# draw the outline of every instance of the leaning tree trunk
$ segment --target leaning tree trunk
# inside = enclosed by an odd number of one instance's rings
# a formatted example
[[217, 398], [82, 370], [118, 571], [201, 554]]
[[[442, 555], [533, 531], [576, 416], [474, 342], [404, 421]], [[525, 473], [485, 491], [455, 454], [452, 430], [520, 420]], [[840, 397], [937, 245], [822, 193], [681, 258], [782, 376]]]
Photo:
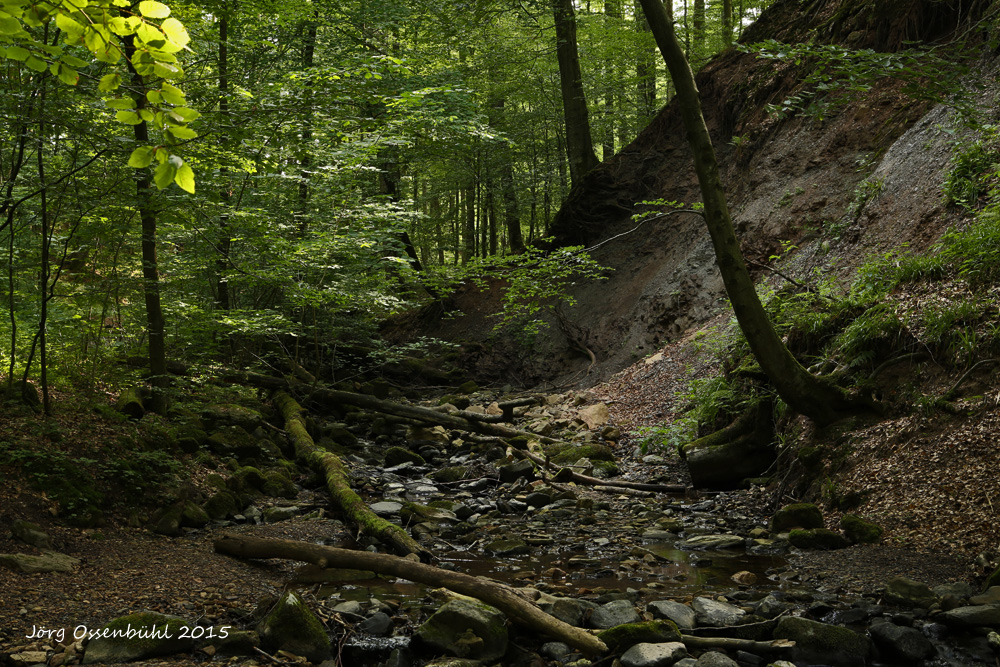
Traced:
[[595, 167], [599, 162], [593, 149], [588, 110], [582, 83], [582, 75], [577, 46], [575, 17], [572, 0], [552, 0], [557, 44], [556, 49], [560, 75], [560, 81], [566, 129], [567, 153], [572, 184], [576, 186], [581, 182], [583, 175]]
[[428, 553], [401, 527], [375, 515], [366, 504], [352, 489], [347, 474], [339, 457], [316, 446], [306, 428], [301, 406], [287, 393], [280, 392], [273, 398], [285, 422], [285, 427], [291, 437], [295, 450], [296, 458], [307, 463], [315, 470], [323, 475], [332, 498], [350, 520], [358, 525], [361, 531], [388, 544], [398, 553], [429, 557]]
[[671, 76], [693, 154], [695, 167], [702, 193], [705, 218], [723, 280], [737, 319], [755, 357], [784, 402], [793, 409], [821, 425], [830, 424], [856, 405], [843, 389], [810, 373], [795, 359], [776, 333], [759, 300], [752, 280], [744, 262], [734, 230], [720, 176], [715, 151], [701, 109], [699, 94], [690, 66], [675, 35], [673, 25], [660, 0], [639, 0]]

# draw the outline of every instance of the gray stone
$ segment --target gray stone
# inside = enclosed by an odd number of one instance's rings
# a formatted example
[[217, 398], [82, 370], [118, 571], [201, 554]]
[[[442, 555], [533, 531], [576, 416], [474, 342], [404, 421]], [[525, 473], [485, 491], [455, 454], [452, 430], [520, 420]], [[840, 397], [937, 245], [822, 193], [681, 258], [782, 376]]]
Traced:
[[299, 507], [276, 507], [267, 508], [261, 516], [266, 523], [274, 523], [289, 520], [299, 513]]
[[546, 642], [540, 647], [539, 652], [541, 656], [554, 660], [558, 660], [572, 653], [572, 649], [569, 645], [562, 642]]
[[641, 620], [641, 617], [629, 600], [615, 600], [602, 605], [594, 609], [589, 620], [589, 625], [594, 628], [601, 629], [607, 629], [627, 623], [635, 623]]
[[48, 552], [40, 555], [18, 554], [0, 554], [0, 565], [17, 572], [28, 574], [36, 573], [55, 572], [71, 573], [80, 560], [65, 554], [54, 552]]
[[373, 513], [379, 516], [387, 517], [399, 514], [403, 507], [402, 503], [390, 501], [382, 501], [374, 503], [369, 506]]
[[499, 467], [499, 478], [502, 483], [512, 483], [519, 479], [533, 480], [535, 476], [534, 468], [530, 460], [521, 460], [505, 465]]
[[809, 503], [795, 503], [783, 507], [774, 514], [771, 521], [771, 531], [777, 533], [786, 531], [792, 528], [810, 529], [823, 527], [823, 520], [822, 513], [816, 505]]
[[495, 608], [478, 602], [465, 600], [451, 600], [444, 605], [416, 630], [415, 637], [434, 650], [458, 657], [491, 662], [500, 659], [507, 650], [508, 636], [505, 616]]
[[915, 628], [898, 626], [892, 623], [877, 623], [870, 627], [869, 632], [873, 642], [878, 648], [884, 658], [900, 662], [904, 664], [916, 664], [935, 655], [936, 651], [930, 640]]
[[116, 618], [100, 629], [100, 636], [92, 639], [87, 643], [82, 664], [103, 663], [120, 663], [188, 652], [194, 649], [195, 640], [189, 637], [181, 638], [184, 627], [193, 625], [182, 618], [151, 612], [142, 612]]
[[991, 604], [989, 605], [980, 605], [959, 607], [939, 614], [936, 619], [944, 624], [961, 627], [985, 626], [990, 627], [1000, 627], [1000, 604]]
[[673, 667], [697, 667], [697, 661], [695, 658], [687, 657], [675, 663]]
[[332, 610], [336, 613], [347, 616], [351, 616], [359, 618], [362, 616], [362, 606], [358, 601], [348, 600], [334, 606]]
[[584, 623], [584, 619], [587, 611], [596, 609], [598, 605], [592, 602], [573, 598], [559, 598], [552, 603], [551, 607], [547, 610], [549, 614], [562, 621], [570, 625], [577, 627], [582, 627]]
[[689, 538], [680, 543], [682, 547], [690, 549], [709, 550], [718, 550], [742, 547], [745, 543], [744, 538], [735, 535], [717, 534], [711, 534], [707, 535], [700, 535]]
[[738, 663], [723, 653], [716, 651], [711, 651], [703, 654], [699, 657], [696, 663], [696, 667], [739, 667]]
[[30, 522], [23, 520], [14, 521], [11, 531], [14, 537], [25, 543], [42, 550], [46, 550], [50, 551], [54, 549], [51, 538], [42, 528]]
[[642, 643], [634, 645], [623, 654], [620, 659], [623, 667], [669, 667], [687, 656], [687, 651], [683, 643], [678, 642], [656, 643]]
[[737, 624], [745, 614], [743, 610], [733, 605], [704, 597], [695, 597], [692, 602], [692, 607], [695, 611], [698, 625], [713, 627], [723, 627]]
[[332, 656], [331, 645], [324, 626], [315, 614], [295, 592], [288, 591], [284, 594], [257, 627], [262, 643], [267, 650], [274, 652], [281, 650], [303, 657], [312, 662], [319, 662]]
[[534, 492], [527, 494], [525, 499], [526, 503], [530, 506], [537, 508], [543, 507], [552, 503], [553, 500], [551, 494], [544, 492]]
[[696, 618], [696, 612], [689, 606], [670, 600], [652, 601], [647, 605], [646, 610], [652, 614], [654, 618], [664, 618], [673, 621], [681, 630], [689, 630], [695, 628]]
[[523, 539], [515, 537], [516, 538], [494, 540], [485, 546], [484, 550], [489, 553], [499, 556], [505, 556], [525, 554], [530, 553], [530, 547]]
[[387, 614], [383, 612], [376, 612], [362, 622], [357, 626], [360, 631], [373, 635], [380, 636], [386, 636], [393, 630], [393, 623], [391, 617]]
[[780, 619], [773, 635], [775, 639], [788, 639], [796, 643], [791, 656], [795, 662], [829, 665], [836, 667], [857, 667], [864, 664], [869, 651], [869, 640], [849, 629], [802, 618], [786, 616]]
[[904, 577], [895, 577], [887, 583], [883, 597], [886, 602], [901, 606], [928, 608], [937, 601], [938, 597], [930, 587], [923, 583]]

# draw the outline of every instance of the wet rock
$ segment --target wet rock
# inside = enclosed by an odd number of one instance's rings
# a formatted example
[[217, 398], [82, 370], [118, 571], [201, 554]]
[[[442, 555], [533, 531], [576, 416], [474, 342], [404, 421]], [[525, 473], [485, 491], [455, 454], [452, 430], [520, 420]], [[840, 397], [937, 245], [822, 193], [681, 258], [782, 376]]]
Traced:
[[449, 510], [408, 502], [404, 502], [400, 514], [403, 521], [409, 523], [416, 523], [428, 521], [434, 522], [439, 521], [456, 521], [458, 520], [455, 514]]
[[459, 465], [442, 468], [430, 473], [430, 478], [439, 483], [451, 483], [460, 481], [464, 479], [468, 476], [469, 470], [468, 466]]
[[797, 528], [789, 531], [789, 542], [794, 546], [801, 549], [830, 550], [845, 548], [850, 545], [846, 537], [840, 534], [824, 528], [801, 529]]
[[258, 625], [257, 629], [264, 647], [271, 652], [282, 650], [304, 657], [311, 662], [320, 662], [332, 656], [331, 645], [323, 624], [315, 614], [295, 592], [286, 592]]
[[864, 543], [879, 543], [883, 531], [881, 527], [876, 524], [852, 514], [844, 514], [840, 521], [841, 528], [844, 532], [845, 537], [853, 544]]
[[642, 643], [658, 644], [681, 641], [681, 634], [676, 624], [669, 620], [656, 620], [654, 621], [629, 623], [618, 625], [603, 631], [598, 636], [609, 648], [612, 653], [620, 653], [637, 644]]
[[869, 641], [864, 637], [846, 628], [797, 617], [785, 617], [780, 619], [774, 633], [774, 639], [787, 639], [797, 642], [791, 654], [795, 661], [810, 664], [832, 665], [834, 667], [856, 667], [864, 664], [869, 650]]
[[871, 638], [883, 657], [907, 665], [917, 664], [921, 661], [935, 655], [936, 650], [930, 640], [917, 629], [910, 627], [902, 627], [889, 622], [873, 624], [869, 630]]
[[71, 573], [76, 565], [80, 564], [80, 560], [65, 554], [54, 552], [48, 552], [40, 555], [18, 554], [0, 554], [0, 565], [16, 572], [27, 574], [51, 572], [60, 572]]
[[297, 515], [299, 511], [299, 507], [269, 507], [262, 514], [263, 521], [267, 523], [274, 523], [288, 520]]
[[908, 607], [919, 607], [928, 608], [938, 600], [937, 596], [931, 588], [925, 584], [905, 577], [894, 577], [887, 582], [883, 596], [884, 600], [891, 604]]
[[499, 467], [499, 478], [502, 483], [512, 483], [520, 479], [535, 480], [535, 470], [530, 460], [521, 460], [505, 465]]
[[689, 630], [695, 628], [696, 618], [696, 612], [689, 606], [670, 600], [652, 601], [647, 605], [646, 610], [652, 614], [654, 618], [662, 618], [672, 620], [681, 630]]
[[988, 589], [982, 594], [974, 596], [969, 599], [970, 604], [975, 605], [981, 605], [1000, 604], [1000, 586], [993, 586]]
[[529, 506], [537, 508], [545, 507], [553, 502], [552, 495], [546, 492], [535, 491], [526, 495], [525, 501]]
[[333, 607], [334, 612], [343, 616], [348, 617], [348, 620], [355, 621], [362, 621], [362, 606], [358, 601], [350, 600], [338, 604]]
[[189, 637], [182, 637], [182, 630], [191, 624], [182, 618], [151, 612], [144, 612], [116, 618], [101, 628], [102, 636], [90, 640], [87, 644], [83, 659], [83, 664], [101, 663], [120, 663], [192, 651], [195, 645], [195, 640]]
[[385, 613], [380, 611], [375, 613], [357, 625], [358, 630], [372, 635], [381, 636], [386, 636], [393, 630], [393, 623], [391, 617]]
[[729, 657], [723, 653], [716, 651], [710, 651], [701, 655], [696, 662], [696, 667], [739, 667], [739, 663]]
[[681, 544], [682, 547], [690, 549], [711, 550], [719, 550], [742, 547], [745, 543], [745, 539], [737, 535], [725, 534], [709, 534], [707, 535], [699, 535], [684, 540]]
[[497, 556], [507, 556], [525, 554], [530, 552], [530, 547], [522, 538], [511, 538], [509, 539], [501, 539], [492, 541], [484, 547], [485, 551]]
[[776, 533], [788, 531], [793, 528], [814, 529], [823, 527], [823, 519], [821, 511], [815, 504], [807, 503], [797, 503], [784, 506], [773, 515], [771, 522], [771, 531]]
[[687, 656], [687, 650], [683, 643], [677, 642], [669, 642], [667, 643], [643, 643], [637, 644], [624, 653], [620, 659], [623, 667], [669, 667]]
[[399, 514], [403, 507], [402, 503], [390, 501], [382, 501], [371, 504], [369, 507], [377, 516], [388, 517]]
[[698, 625], [714, 627], [723, 627], [738, 624], [745, 614], [745, 611], [733, 605], [704, 597], [695, 597], [692, 601], [692, 607], [695, 612]]
[[623, 624], [640, 622], [641, 617], [630, 601], [623, 599], [609, 602], [594, 609], [589, 620], [590, 627], [601, 629], [608, 629]]
[[15, 538], [27, 544], [42, 550], [54, 550], [51, 538], [42, 528], [30, 522], [23, 520], [16, 520], [11, 528], [11, 532]]
[[478, 602], [463, 600], [452, 600], [445, 604], [417, 629], [415, 636], [420, 642], [434, 650], [458, 657], [491, 662], [503, 656], [507, 648], [508, 638], [505, 616], [494, 608]]
[[573, 652], [572, 648], [568, 645], [562, 642], [546, 642], [540, 647], [539, 652], [541, 656], [554, 660], [560, 660]]
[[967, 627], [985, 626], [990, 627], [1000, 627], [1000, 604], [992, 604], [988, 605], [980, 605], [959, 607], [939, 614], [936, 619], [940, 622], [950, 626]]
[[553, 602], [551, 606], [547, 611], [550, 615], [570, 625], [577, 627], [583, 627], [587, 615], [598, 607], [595, 603], [588, 601], [571, 598], [559, 598]]

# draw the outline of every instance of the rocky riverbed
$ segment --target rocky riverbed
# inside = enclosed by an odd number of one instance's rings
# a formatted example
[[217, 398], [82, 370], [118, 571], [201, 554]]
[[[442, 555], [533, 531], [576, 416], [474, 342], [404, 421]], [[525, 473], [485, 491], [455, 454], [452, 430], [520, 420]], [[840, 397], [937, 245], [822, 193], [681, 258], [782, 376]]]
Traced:
[[[563, 622], [598, 632], [623, 667], [759, 665], [992, 665], [1000, 650], [1000, 586], [973, 588], [951, 558], [886, 544], [845, 524], [843, 532], [828, 530], [818, 508], [803, 505], [775, 513], [772, 497], [759, 486], [738, 492], [665, 494], [561, 482], [528, 461], [512, 459], [505, 444], [442, 429], [400, 425], [343, 413], [336, 420], [314, 419], [316, 440], [338, 450], [351, 469], [355, 486], [375, 512], [406, 527], [433, 555], [438, 568], [479, 575], [529, 590], [540, 607]], [[610, 664], [608, 660], [547, 639], [508, 620], [496, 610], [446, 592], [368, 572], [273, 564], [252, 574], [264, 586], [223, 590], [194, 558], [190, 574], [207, 585], [191, 602], [176, 594], [173, 604], [148, 605], [148, 596], [121, 594], [91, 625], [108, 628], [112, 609], [120, 627], [154, 623], [198, 628], [186, 643], [148, 646], [130, 660], [175, 662], [196, 659], [254, 664], [334, 661], [344, 665], [528, 665], [539, 666]], [[277, 484], [261, 474], [259, 492], [247, 493], [256, 478], [244, 466], [218, 476], [238, 506], [199, 526], [173, 525], [171, 545], [204, 545], [223, 531], [254, 535], [281, 535], [339, 546], [375, 550], [380, 547], [329, 518], [317, 479], [295, 475], [293, 487]], [[684, 485], [684, 465], [672, 456], [646, 453], [607, 423], [606, 411], [583, 395], [544, 398], [541, 405], [519, 409], [518, 422], [540, 433], [557, 434], [571, 444], [544, 453], [591, 475]], [[3, 664], [50, 666], [116, 660], [114, 640], [34, 637], [19, 631], [0, 638]], [[1, 580], [20, 613], [8, 622], [33, 628], [64, 626], [45, 605], [27, 603], [40, 575], [6, 572]], [[56, 541], [71, 556], [83, 556], [83, 565], [67, 564], [72, 577], [96, 563], [70, 540]], [[211, 510], [219, 485], [202, 479], [204, 509]], [[496, 413], [490, 394], [473, 395], [471, 408]], [[169, 617], [131, 617], [152, 605]], [[205, 565], [227, 560], [213, 554]]]

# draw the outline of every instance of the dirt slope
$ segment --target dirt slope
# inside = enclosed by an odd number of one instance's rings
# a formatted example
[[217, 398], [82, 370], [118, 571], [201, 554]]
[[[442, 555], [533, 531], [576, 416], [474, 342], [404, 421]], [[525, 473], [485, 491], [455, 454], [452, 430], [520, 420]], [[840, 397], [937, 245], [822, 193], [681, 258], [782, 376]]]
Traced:
[[[765, 108], [802, 91], [802, 70], [732, 49], [713, 60], [697, 75], [705, 116], [716, 145], [736, 226], [748, 261], [767, 265], [772, 255], [784, 254], [801, 276], [817, 266], [846, 276], [864, 257], [906, 244], [919, 248], [929, 246], [956, 218], [941, 205], [940, 184], [948, 159], [948, 111], [905, 95], [899, 82], [884, 81], [822, 121], [800, 118], [780, 119], [768, 114]], [[526, 386], [542, 381], [593, 385], [711, 320], [725, 307], [721, 281], [701, 218], [687, 213], [646, 224], [630, 234], [638, 202], [654, 199], [692, 203], [700, 198], [677, 106], [670, 103], [630, 145], [589, 174], [563, 205], [551, 230], [561, 244], [602, 245], [591, 253], [597, 261], [614, 269], [608, 280], [573, 288], [576, 306], [563, 308], [563, 326], [556, 322], [530, 351], [504, 340], [491, 343], [477, 359], [478, 371]], [[935, 41], [971, 20], [930, 1], [867, 3], [844, 0], [818, 0], [806, 4], [783, 0], [775, 3], [747, 33], [745, 43], [773, 38], [788, 42], [812, 40], [880, 50], [897, 50], [905, 40]], [[427, 333], [454, 340], [485, 340], [492, 324], [486, 317], [497, 308], [496, 294], [472, 290], [456, 295], [452, 304], [464, 316], [435, 323]], [[798, 246], [796, 253], [782, 253], [782, 241]], [[581, 347], [589, 348], [598, 360], [592, 367]], [[864, 206], [857, 206], [864, 193], [877, 195]], [[867, 178], [881, 189], [858, 187]]]

